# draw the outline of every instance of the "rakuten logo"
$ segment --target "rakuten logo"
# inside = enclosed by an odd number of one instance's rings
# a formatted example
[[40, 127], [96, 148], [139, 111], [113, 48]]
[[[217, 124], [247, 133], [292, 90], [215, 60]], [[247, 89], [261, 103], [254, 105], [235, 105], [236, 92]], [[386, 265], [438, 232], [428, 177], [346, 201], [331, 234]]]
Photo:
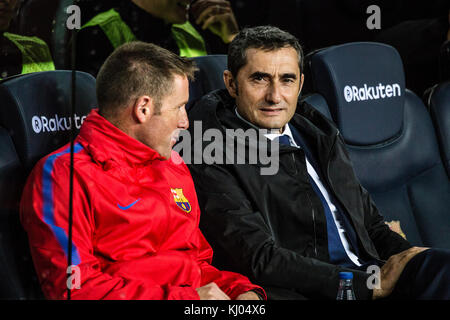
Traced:
[[[55, 114], [54, 118], [48, 118], [44, 116], [38, 117], [40, 116], [33, 116], [32, 121], [32, 126], [35, 133], [40, 134], [38, 133], [51, 132], [66, 131], [71, 129], [72, 122], [70, 117], [59, 117]], [[78, 130], [81, 126], [86, 116], [79, 117], [75, 113], [74, 118], [75, 125]]]
[[344, 96], [346, 101], [349, 102], [356, 101], [375, 100], [389, 98], [399, 96], [401, 96], [401, 89], [399, 84], [383, 85], [381, 83], [377, 86], [373, 86], [369, 87], [365, 83], [363, 87], [359, 88], [356, 86], [346, 86], [344, 89]]

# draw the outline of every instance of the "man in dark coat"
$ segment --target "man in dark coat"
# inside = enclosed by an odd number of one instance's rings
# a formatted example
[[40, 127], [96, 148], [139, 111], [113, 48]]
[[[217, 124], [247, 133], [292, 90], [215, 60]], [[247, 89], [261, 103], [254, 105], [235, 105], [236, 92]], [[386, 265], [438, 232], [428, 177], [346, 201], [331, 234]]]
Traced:
[[192, 57], [226, 52], [227, 45], [237, 33], [239, 29], [233, 12], [227, 0], [198, 0], [194, 2], [190, 0], [127, 0], [119, 3], [112, 9], [98, 14], [83, 25], [77, 37], [77, 59], [76, 64], [77, 70], [88, 72], [96, 76], [105, 59], [120, 45], [134, 40], [138, 40], [158, 45], [181, 56]]
[[[304, 78], [302, 73], [303, 52], [295, 36], [274, 27], [257, 27], [242, 30], [230, 44], [228, 56], [228, 70], [223, 73], [226, 89], [213, 92], [202, 98], [190, 111], [191, 133], [194, 156], [190, 169], [194, 179], [203, 217], [201, 228], [215, 250], [215, 264], [244, 274], [265, 288], [270, 299], [300, 299], [305, 298], [336, 299], [340, 271], [352, 271], [356, 299], [373, 299], [389, 297], [450, 299], [450, 251], [413, 247], [403, 238], [388, 227], [366, 191], [359, 183], [355, 175], [343, 141], [335, 125], [306, 103], [297, 104]], [[262, 151], [266, 151], [272, 161], [278, 160], [275, 172], [264, 174], [262, 169], [268, 168]], [[212, 135], [216, 146], [227, 140], [221, 147], [211, 148]], [[229, 136], [237, 137], [237, 144], [229, 142]], [[368, 271], [377, 269], [376, 278]], [[260, 133], [252, 135], [252, 129]], [[433, 288], [437, 283], [444, 284]]]

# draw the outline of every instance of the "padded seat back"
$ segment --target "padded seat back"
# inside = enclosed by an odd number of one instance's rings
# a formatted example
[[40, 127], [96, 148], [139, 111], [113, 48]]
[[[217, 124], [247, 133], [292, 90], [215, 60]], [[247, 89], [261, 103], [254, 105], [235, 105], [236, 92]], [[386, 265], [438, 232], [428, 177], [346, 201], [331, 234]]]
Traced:
[[429, 99], [429, 108], [438, 138], [443, 161], [450, 179], [450, 81], [447, 82], [443, 83], [436, 86], [431, 93]]
[[0, 127], [0, 299], [12, 299], [17, 300], [38, 298], [41, 294], [28, 250], [28, 245], [26, 235], [20, 224], [18, 211], [19, 201], [24, 179], [23, 170], [11, 139], [6, 129]]
[[74, 121], [70, 118], [71, 108], [71, 87], [72, 71], [51, 71], [28, 74], [8, 79], [0, 83], [0, 126], [6, 128], [10, 134], [21, 162], [26, 170], [30, 170], [39, 159], [67, 143], [69, 140], [72, 121], [78, 130], [85, 117], [96, 104], [95, 80], [91, 75], [81, 72], [76, 72], [76, 111]]
[[189, 111], [196, 101], [200, 99], [204, 95], [216, 89], [224, 89], [225, 87], [223, 77], [223, 73], [227, 68], [227, 55], [209, 55], [207, 56], [193, 57], [199, 70], [195, 74], [195, 80], [190, 82], [189, 87], [189, 100], [186, 106], [186, 110]]
[[[26, 234], [19, 221], [19, 205], [21, 194], [26, 178], [36, 161], [68, 142], [70, 137], [69, 132], [72, 122], [70, 115], [71, 109], [71, 81], [72, 73], [68, 71], [50, 71], [23, 75], [6, 79], [0, 83], [0, 299], [34, 299], [43, 297], [32, 264]], [[96, 104], [95, 85], [95, 79], [88, 74], [76, 72], [76, 116], [73, 122], [78, 129], [83, 119]]]
[[450, 248], [450, 210], [450, 184], [440, 157], [437, 140], [431, 119], [421, 100], [412, 91], [406, 90], [402, 62], [398, 53], [395, 49], [387, 45], [376, 43], [361, 42], [335, 46], [321, 50], [311, 57], [311, 68], [314, 91], [322, 95], [326, 99], [332, 118], [339, 128], [345, 141], [357, 175], [361, 183], [369, 192], [386, 220], [399, 220], [408, 239], [412, 244]]

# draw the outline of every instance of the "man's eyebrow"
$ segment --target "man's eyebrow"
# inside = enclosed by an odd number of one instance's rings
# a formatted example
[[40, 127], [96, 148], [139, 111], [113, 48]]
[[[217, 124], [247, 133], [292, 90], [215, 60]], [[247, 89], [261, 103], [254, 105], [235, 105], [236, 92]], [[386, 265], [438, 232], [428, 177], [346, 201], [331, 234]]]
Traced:
[[180, 101], [180, 102], [173, 105], [173, 107], [174, 109], [179, 108], [179, 107], [187, 104], [188, 102], [188, 100], [184, 101]]
[[286, 74], [282, 74], [281, 78], [288, 78], [297, 79], [297, 75], [294, 73], [284, 73]]
[[[267, 78], [265, 77], [271, 78], [272, 76], [271, 74], [264, 72], [260, 71], [256, 71], [250, 75], [250, 78]], [[297, 75], [294, 73], [284, 73], [286, 74], [282, 74], [281, 77], [283, 79], [297, 79]]]
[[250, 76], [250, 78], [261, 78], [270, 77], [272, 76], [268, 73], [263, 72], [259, 71], [257, 71], [253, 73]]

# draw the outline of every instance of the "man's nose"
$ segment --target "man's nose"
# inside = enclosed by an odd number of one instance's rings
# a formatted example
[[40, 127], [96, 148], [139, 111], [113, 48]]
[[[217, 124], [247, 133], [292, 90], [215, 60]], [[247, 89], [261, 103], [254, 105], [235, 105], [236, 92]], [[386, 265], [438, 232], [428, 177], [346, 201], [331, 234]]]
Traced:
[[281, 90], [280, 85], [277, 83], [271, 83], [267, 90], [266, 97], [266, 101], [272, 104], [278, 104], [282, 101]]
[[183, 110], [180, 117], [178, 124], [178, 128], [186, 130], [189, 128], [189, 121], [187, 113], [185, 107], [183, 107]]

